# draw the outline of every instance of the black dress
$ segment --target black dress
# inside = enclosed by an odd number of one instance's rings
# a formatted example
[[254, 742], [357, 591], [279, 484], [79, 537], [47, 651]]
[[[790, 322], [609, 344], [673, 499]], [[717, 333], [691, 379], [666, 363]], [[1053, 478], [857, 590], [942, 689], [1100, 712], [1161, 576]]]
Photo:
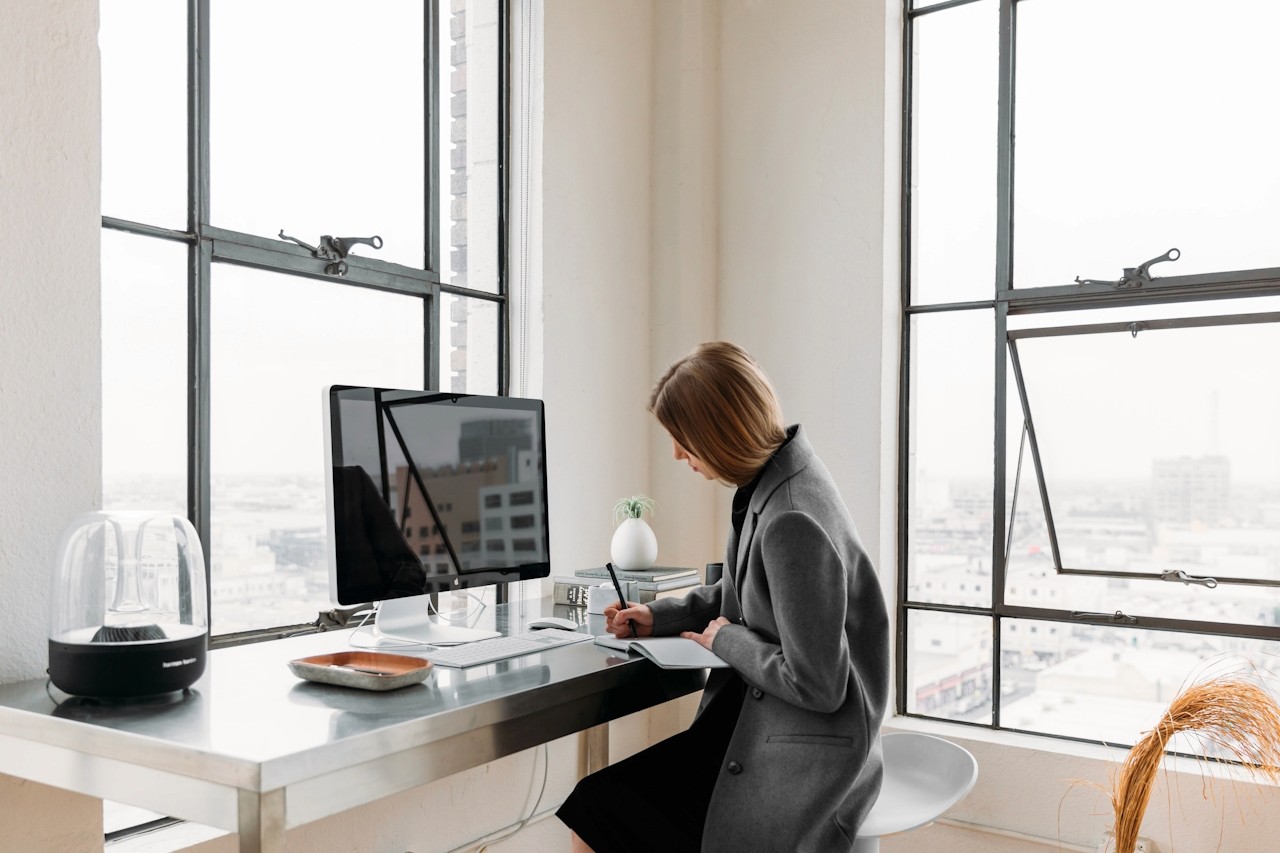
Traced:
[[[580, 780], [556, 815], [597, 853], [652, 853], [654, 838], [662, 838], [662, 849], [671, 853], [700, 851], [703, 829], [711, 798], [742, 706], [746, 685], [735, 671], [722, 669], [714, 674], [726, 680], [725, 687], [686, 730]], [[732, 523], [739, 536], [750, 499], [760, 476], [737, 490], [734, 497]]]

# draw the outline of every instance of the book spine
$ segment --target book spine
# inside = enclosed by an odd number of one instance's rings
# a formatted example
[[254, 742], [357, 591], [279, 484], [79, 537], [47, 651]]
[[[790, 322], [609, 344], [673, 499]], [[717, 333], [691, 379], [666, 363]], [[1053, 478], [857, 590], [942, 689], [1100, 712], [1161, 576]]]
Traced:
[[[690, 577], [695, 578], [699, 576], [696, 569], [675, 567], [656, 567], [648, 570], [631, 571], [616, 569], [615, 572], [619, 580], [634, 580], [644, 582], [650, 582], [660, 580], [671, 580]], [[610, 576], [606, 568], [600, 567], [592, 567], [575, 570], [575, 577], [609, 580]]]
[[[584, 607], [588, 605], [589, 588], [600, 584], [599, 579], [573, 578], [558, 578], [554, 580], [553, 595], [553, 603], [578, 607]], [[629, 601], [639, 601], [636, 581], [619, 580], [624, 594]], [[610, 600], [617, 598], [615, 593]]]
[[660, 598], [681, 597], [687, 594], [692, 589], [699, 585], [697, 584], [692, 584], [682, 587], [656, 590], [650, 589], [642, 589], [638, 590], [634, 599], [637, 603], [646, 604]]
[[553, 603], [575, 607], [586, 607], [588, 602], [588, 590], [592, 583], [581, 583], [557, 579], [554, 584], [553, 597]]

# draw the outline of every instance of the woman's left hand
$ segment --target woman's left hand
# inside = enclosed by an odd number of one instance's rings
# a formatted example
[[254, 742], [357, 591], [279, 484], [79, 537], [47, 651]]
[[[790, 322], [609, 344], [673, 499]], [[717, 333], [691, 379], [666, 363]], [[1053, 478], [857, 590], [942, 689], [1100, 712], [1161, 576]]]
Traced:
[[711, 650], [715, 635], [722, 626], [730, 624], [729, 620], [724, 617], [720, 617], [710, 622], [706, 628], [700, 633], [689, 631], [682, 632], [680, 636], [685, 638], [694, 640], [707, 649]]

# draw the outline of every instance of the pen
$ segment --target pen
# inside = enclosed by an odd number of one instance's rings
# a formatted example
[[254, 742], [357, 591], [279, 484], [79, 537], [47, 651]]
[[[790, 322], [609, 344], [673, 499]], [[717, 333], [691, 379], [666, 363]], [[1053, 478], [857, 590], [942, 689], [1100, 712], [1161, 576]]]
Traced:
[[[622, 609], [626, 609], [627, 603], [617, 576], [611, 562], [607, 562], [606, 567], [612, 580], [615, 590], [618, 596], [619, 606]], [[628, 619], [628, 624], [630, 628], [632, 637], [634, 638], [639, 637], [633, 621]]]

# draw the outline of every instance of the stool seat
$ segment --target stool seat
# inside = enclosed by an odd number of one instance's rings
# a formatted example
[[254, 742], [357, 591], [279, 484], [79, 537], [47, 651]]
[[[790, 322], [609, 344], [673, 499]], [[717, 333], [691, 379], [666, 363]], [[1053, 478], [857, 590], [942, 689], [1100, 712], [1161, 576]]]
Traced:
[[870, 853], [879, 849], [878, 837], [909, 830], [931, 823], [967, 795], [977, 781], [978, 767], [973, 755], [962, 747], [942, 738], [924, 734], [905, 732], [887, 734], [882, 737], [884, 768], [882, 787], [878, 798], [859, 830], [854, 849], [855, 853]]

